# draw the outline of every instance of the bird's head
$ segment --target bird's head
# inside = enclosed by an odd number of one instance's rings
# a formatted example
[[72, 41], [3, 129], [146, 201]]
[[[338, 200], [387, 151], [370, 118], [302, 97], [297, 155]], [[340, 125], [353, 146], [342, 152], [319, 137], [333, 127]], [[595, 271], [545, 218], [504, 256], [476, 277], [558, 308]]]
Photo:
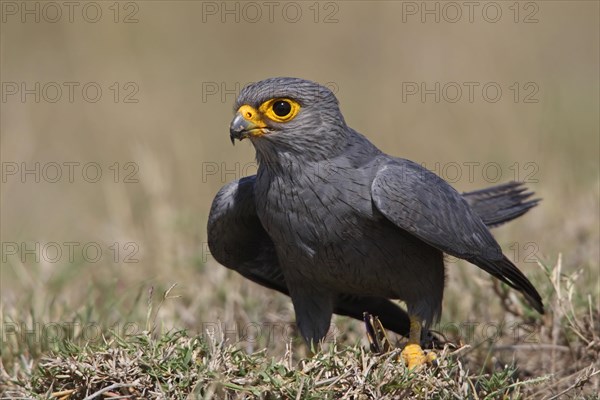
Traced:
[[288, 148], [292, 147], [303, 148], [303, 143], [309, 141], [315, 146], [326, 147], [329, 142], [333, 143], [338, 142], [345, 131], [346, 127], [343, 117], [339, 110], [337, 99], [331, 90], [314, 82], [302, 79], [281, 77], [267, 79], [244, 87], [240, 93], [235, 105], [236, 114], [230, 126], [230, 137], [232, 142], [249, 138], [258, 150], [262, 148], [276, 149], [280, 146]]

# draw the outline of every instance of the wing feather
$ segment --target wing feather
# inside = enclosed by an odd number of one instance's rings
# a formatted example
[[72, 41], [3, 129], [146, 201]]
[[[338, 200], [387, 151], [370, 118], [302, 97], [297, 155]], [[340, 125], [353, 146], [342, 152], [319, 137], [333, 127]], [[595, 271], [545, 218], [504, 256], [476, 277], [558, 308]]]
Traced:
[[503, 255], [500, 247], [482, 220], [471, 208], [464, 197], [438, 176], [410, 160], [394, 159], [382, 166], [377, 173], [371, 188], [373, 202], [378, 210], [397, 227], [407, 231], [430, 245], [446, 253], [466, 260], [476, 265], [507, 284], [523, 293], [534, 308], [543, 314], [543, 307], [540, 296], [534, 287], [518, 268]]

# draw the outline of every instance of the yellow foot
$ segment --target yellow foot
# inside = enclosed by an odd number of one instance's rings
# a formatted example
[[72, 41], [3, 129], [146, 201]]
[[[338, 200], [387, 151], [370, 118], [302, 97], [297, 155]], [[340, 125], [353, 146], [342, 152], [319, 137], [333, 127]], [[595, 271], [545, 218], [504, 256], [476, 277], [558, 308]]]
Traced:
[[420, 345], [416, 344], [407, 344], [401, 353], [402, 358], [409, 369], [413, 369], [422, 365], [427, 364], [431, 364], [436, 358], [435, 354], [431, 353], [425, 354]]

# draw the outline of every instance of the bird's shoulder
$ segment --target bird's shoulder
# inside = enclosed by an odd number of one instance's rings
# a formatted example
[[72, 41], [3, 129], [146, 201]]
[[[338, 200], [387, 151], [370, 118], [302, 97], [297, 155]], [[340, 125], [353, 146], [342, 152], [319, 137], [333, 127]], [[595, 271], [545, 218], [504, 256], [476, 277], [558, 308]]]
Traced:
[[241, 216], [246, 215], [250, 215], [254, 213], [254, 187], [256, 180], [256, 175], [245, 177], [230, 182], [226, 184], [218, 191], [213, 200], [209, 216], [209, 224], [217, 219], [221, 218], [225, 214], [235, 213]]

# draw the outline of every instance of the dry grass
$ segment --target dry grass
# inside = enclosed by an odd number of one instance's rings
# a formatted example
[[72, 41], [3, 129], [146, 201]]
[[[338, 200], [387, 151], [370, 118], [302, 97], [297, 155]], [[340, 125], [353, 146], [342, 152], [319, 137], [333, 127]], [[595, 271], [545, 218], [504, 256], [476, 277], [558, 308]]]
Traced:
[[[15, 339], [7, 348], [14, 354], [12, 359], [3, 354], [10, 368], [2, 368], [1, 384], [4, 398], [85, 399], [118, 397], [136, 399], [191, 398], [361, 398], [393, 399], [398, 398], [522, 398], [595, 398], [600, 389], [600, 313], [597, 306], [598, 299], [589, 294], [587, 303], [579, 303], [574, 296], [580, 274], [563, 275], [561, 257], [553, 268], [544, 268], [548, 279], [543, 288], [549, 291], [549, 313], [539, 321], [527, 317], [522, 305], [504, 296], [507, 315], [513, 315], [529, 332], [499, 331], [483, 343], [462, 346], [459, 340], [439, 351], [436, 365], [410, 372], [399, 358], [399, 348], [381, 355], [372, 353], [359, 343], [353, 346], [337, 343], [337, 336], [314, 355], [295, 361], [293, 337], [288, 340], [285, 353], [278, 357], [269, 357], [266, 350], [248, 353], [244, 349], [244, 341], [230, 341], [220, 325], [197, 336], [190, 336], [184, 331], [158, 332], [154, 309], [148, 305], [146, 324], [148, 331], [126, 335], [110, 330], [104, 331], [98, 340], [55, 340], [53, 349], [36, 363], [28, 355], [31, 344], [19, 342], [26, 334], [20, 331], [11, 332]], [[157, 309], [171, 298], [172, 287], [158, 300]]]
[[521, 393], [523, 388], [547, 381], [548, 376], [519, 382], [514, 367], [507, 367], [493, 375], [468, 373], [456, 354], [444, 352], [441, 356], [437, 367], [421, 371], [409, 372], [399, 360], [399, 350], [379, 356], [366, 353], [361, 347], [333, 346], [309, 359], [302, 360], [298, 365], [292, 365], [289, 359], [276, 360], [265, 356], [264, 352], [248, 354], [219, 342], [212, 346], [198, 337], [189, 337], [179, 332], [153, 340], [144, 335], [132, 338], [126, 343], [116, 340], [98, 348], [85, 348], [71, 347], [58, 356], [45, 358], [31, 379], [13, 386], [13, 390], [5, 393], [15, 396], [76, 399], [124, 396], [147, 399], [184, 398], [189, 395], [201, 398], [376, 398], [429, 397], [452, 398], [512, 396]]

